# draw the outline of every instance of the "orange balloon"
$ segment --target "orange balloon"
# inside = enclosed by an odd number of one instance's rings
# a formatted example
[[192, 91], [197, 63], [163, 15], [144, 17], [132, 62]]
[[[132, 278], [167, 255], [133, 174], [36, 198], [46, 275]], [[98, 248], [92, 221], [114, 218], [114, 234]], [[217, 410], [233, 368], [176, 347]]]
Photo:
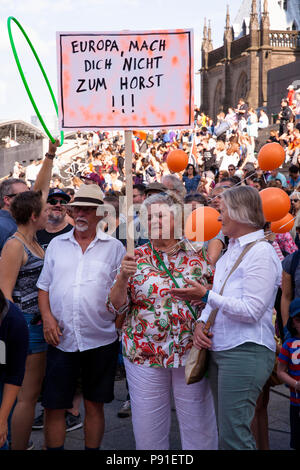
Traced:
[[284, 233], [289, 231], [293, 228], [294, 224], [294, 219], [292, 215], [293, 214], [288, 213], [281, 219], [277, 221], [271, 223], [270, 226], [271, 231], [275, 233]]
[[188, 155], [182, 150], [173, 150], [168, 154], [167, 159], [167, 163], [169, 170], [175, 173], [178, 172], [185, 170], [188, 164]]
[[215, 209], [211, 207], [204, 206], [200, 206], [192, 212], [187, 219], [185, 226], [185, 235], [188, 240], [202, 242], [210, 240], [216, 236], [220, 232], [222, 224], [218, 221], [218, 217], [220, 216], [219, 212]]
[[289, 211], [291, 206], [290, 199], [286, 192], [279, 188], [270, 187], [260, 191], [260, 195], [262, 202], [263, 211], [265, 218], [268, 222], [272, 222], [277, 221], [283, 218]]
[[282, 146], [278, 143], [274, 142], [275, 143], [268, 143], [263, 146], [260, 150], [258, 154], [258, 163], [261, 170], [266, 171], [277, 169], [281, 166], [285, 159], [285, 152]]

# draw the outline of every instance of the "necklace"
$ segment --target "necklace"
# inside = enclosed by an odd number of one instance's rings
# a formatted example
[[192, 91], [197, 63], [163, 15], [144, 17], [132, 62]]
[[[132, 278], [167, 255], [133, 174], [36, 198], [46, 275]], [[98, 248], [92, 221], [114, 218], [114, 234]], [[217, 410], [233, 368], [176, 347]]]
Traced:
[[[27, 237], [21, 232], [18, 230], [17, 229], [17, 233], [21, 235], [27, 243], [27, 244], [33, 248], [35, 249], [33, 250], [40, 254], [44, 254], [44, 251], [39, 244], [35, 236], [32, 241], [29, 241]], [[38, 247], [38, 251], [37, 249]]]
[[159, 250], [159, 251], [163, 251], [169, 256], [173, 256], [178, 253], [179, 250], [182, 249], [182, 240], [180, 240], [174, 244], [171, 248], [168, 248], [163, 250]]

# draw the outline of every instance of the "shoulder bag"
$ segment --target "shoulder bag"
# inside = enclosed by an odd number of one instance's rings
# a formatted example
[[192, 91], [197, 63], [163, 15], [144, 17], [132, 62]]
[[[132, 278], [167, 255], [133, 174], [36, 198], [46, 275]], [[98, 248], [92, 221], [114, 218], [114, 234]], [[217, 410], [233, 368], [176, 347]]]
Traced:
[[[198, 349], [193, 345], [188, 356], [185, 367], [185, 379], [187, 384], [195, 383], [199, 381], [203, 378], [207, 371], [208, 365], [208, 351], [206, 348]], [[261, 239], [250, 243], [246, 245], [224, 282], [219, 294], [222, 295], [227, 281], [231, 274], [234, 272], [241, 262], [246, 253], [256, 244], [256, 243], [267, 240]], [[208, 335], [210, 329], [214, 324], [218, 309], [214, 309], [210, 314], [208, 319], [204, 326], [203, 331], [204, 335]]]

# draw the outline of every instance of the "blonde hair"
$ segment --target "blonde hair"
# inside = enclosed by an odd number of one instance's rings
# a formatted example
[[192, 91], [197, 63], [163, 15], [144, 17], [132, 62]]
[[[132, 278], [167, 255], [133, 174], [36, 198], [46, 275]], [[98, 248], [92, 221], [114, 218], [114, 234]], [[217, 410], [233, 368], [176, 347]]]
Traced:
[[255, 188], [248, 186], [237, 186], [227, 190], [222, 194], [222, 198], [227, 208], [229, 217], [234, 221], [253, 226], [259, 229], [263, 229], [266, 221], [265, 220], [262, 208], [262, 202], [259, 193]]

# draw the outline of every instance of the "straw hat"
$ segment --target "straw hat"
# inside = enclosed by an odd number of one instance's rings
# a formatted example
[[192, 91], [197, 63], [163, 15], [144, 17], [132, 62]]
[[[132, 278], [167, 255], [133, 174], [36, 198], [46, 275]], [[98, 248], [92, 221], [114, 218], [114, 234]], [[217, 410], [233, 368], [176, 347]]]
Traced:
[[88, 185], [82, 184], [76, 192], [73, 202], [68, 205], [71, 206], [94, 206], [96, 207], [103, 204], [103, 193], [98, 185], [94, 184]]

